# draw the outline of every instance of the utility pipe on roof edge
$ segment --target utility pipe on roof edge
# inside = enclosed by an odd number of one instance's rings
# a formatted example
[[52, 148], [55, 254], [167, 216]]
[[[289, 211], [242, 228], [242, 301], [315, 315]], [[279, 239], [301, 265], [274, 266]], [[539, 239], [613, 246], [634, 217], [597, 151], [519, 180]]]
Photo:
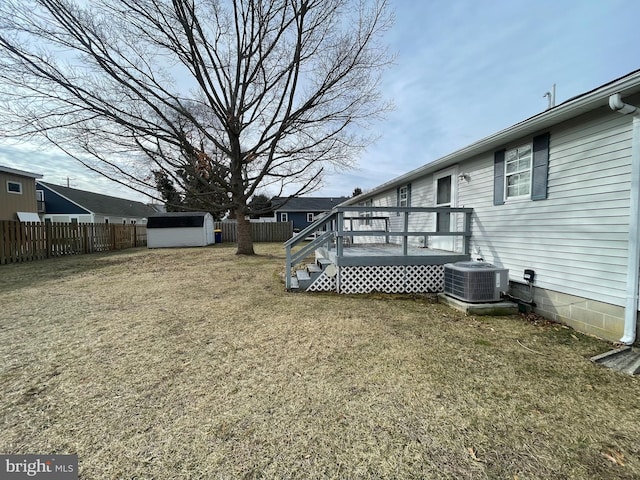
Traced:
[[632, 345], [636, 339], [640, 265], [640, 247], [639, 243], [640, 233], [640, 108], [622, 102], [620, 93], [609, 96], [609, 105], [611, 109], [620, 113], [633, 115], [632, 130], [631, 180], [630, 195], [628, 255], [627, 286], [624, 332], [620, 342], [626, 345]]

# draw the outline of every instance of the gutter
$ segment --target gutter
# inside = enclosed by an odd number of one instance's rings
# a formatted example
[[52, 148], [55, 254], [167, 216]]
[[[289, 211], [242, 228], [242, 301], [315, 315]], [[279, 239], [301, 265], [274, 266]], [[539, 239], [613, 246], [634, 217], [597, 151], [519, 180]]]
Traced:
[[628, 255], [627, 286], [625, 312], [624, 332], [620, 342], [626, 345], [631, 345], [636, 341], [637, 317], [639, 298], [640, 254], [639, 240], [640, 236], [640, 108], [623, 102], [620, 93], [609, 96], [609, 105], [611, 109], [620, 113], [633, 116], [632, 127], [631, 183], [630, 192]]

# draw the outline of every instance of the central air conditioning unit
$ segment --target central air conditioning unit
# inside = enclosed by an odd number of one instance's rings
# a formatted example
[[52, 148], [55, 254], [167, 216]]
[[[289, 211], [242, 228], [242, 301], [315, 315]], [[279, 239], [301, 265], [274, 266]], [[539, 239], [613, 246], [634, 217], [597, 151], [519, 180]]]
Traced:
[[460, 300], [471, 303], [494, 302], [501, 300], [501, 292], [506, 292], [508, 289], [508, 269], [502, 269], [485, 262], [467, 261], [444, 265], [444, 293]]

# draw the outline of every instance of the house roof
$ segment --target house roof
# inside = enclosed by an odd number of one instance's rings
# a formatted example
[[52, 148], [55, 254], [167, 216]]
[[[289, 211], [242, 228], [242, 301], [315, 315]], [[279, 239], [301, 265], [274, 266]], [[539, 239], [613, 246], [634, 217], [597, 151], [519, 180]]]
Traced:
[[42, 178], [43, 175], [12, 168], [0, 165], [0, 172], [5, 173], [21, 176], [37, 179], [35, 178]]
[[614, 94], [619, 93], [624, 97], [640, 92], [640, 70], [636, 70], [622, 77], [611, 81], [592, 90], [571, 98], [560, 104], [489, 136], [475, 142], [465, 147], [393, 179], [358, 196], [350, 198], [346, 201], [345, 205], [357, 203], [380, 192], [403, 185], [423, 176], [443, 169], [476, 155], [499, 148], [505, 144], [523, 137], [540, 132], [562, 122], [599, 108], [604, 107], [608, 108], [609, 97]]
[[271, 200], [274, 211], [285, 212], [322, 212], [329, 211], [337, 205], [346, 201], [350, 197], [275, 197]]
[[156, 210], [141, 202], [86, 191], [37, 181], [37, 185], [41, 186], [58, 194], [94, 214], [110, 215], [124, 217], [132, 217], [143, 218], [157, 213]]

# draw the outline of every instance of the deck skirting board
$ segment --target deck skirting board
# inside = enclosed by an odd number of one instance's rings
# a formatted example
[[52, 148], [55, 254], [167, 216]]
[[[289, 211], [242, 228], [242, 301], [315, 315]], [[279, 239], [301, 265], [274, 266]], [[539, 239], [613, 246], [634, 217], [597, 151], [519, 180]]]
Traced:
[[312, 291], [336, 291], [343, 294], [381, 293], [436, 293], [444, 291], [444, 265], [376, 265], [374, 266], [338, 266], [336, 277], [330, 277], [323, 272], [307, 290]]

